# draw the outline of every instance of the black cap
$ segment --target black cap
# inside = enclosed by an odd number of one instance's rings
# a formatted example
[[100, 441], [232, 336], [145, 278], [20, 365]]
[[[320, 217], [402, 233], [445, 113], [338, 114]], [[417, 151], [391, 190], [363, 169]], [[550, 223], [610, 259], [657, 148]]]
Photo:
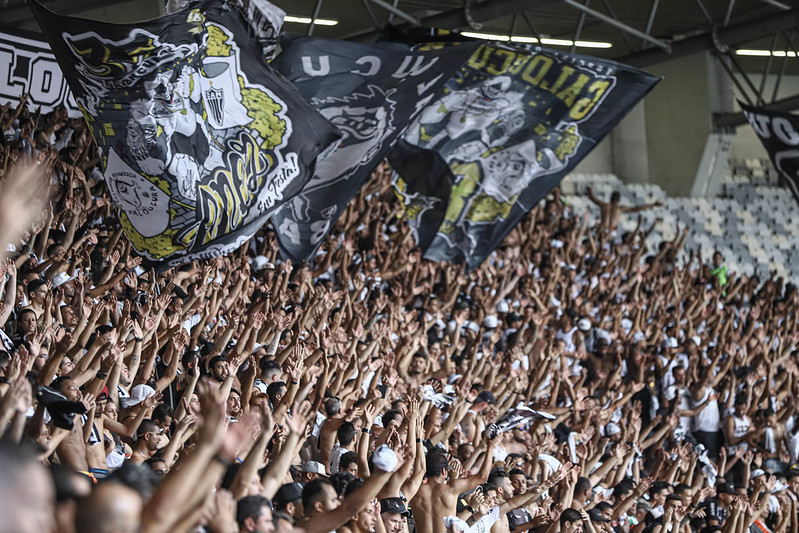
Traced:
[[397, 497], [392, 497], [390, 498], [385, 498], [380, 500], [381, 513], [387, 513], [405, 515], [409, 514], [402, 499]]
[[511, 313], [506, 316], [506, 323], [510, 324], [514, 322], [523, 320], [522, 316], [514, 312]]
[[474, 403], [486, 402], [493, 406], [497, 402], [494, 395], [491, 391], [487, 390], [482, 390], [475, 399]]
[[731, 483], [717, 483], [716, 487], [719, 494], [727, 493], [728, 494], [736, 494], [734, 485]]
[[281, 510], [285, 508], [287, 504], [301, 500], [302, 496], [303, 484], [298, 482], [293, 482], [281, 486], [275, 494], [273, 498], [273, 503], [276, 509]]
[[588, 514], [592, 522], [610, 522], [610, 520], [604, 517], [599, 509], [593, 508], [588, 511]]

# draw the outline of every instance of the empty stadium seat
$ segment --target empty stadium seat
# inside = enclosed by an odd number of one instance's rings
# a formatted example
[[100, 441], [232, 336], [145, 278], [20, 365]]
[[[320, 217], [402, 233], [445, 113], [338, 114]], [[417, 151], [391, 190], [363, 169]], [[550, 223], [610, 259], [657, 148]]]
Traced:
[[[597, 223], [600, 215], [599, 210], [587, 199], [587, 188], [592, 187], [595, 195], [606, 202], [612, 192], [619, 192], [622, 205], [636, 205], [662, 201], [664, 206], [639, 213], [647, 230], [657, 217], [661, 220], [646, 243], [650, 253], [656, 253], [656, 247], [661, 241], [674, 239], [677, 226], [689, 228], [685, 249], [701, 250], [703, 259], [708, 263], [716, 249], [721, 252], [729, 269], [741, 275], [767, 277], [773, 269], [788, 281], [799, 284], [799, 260], [793, 252], [799, 243], [799, 207], [789, 192], [768, 182], [771, 172], [769, 162], [758, 159], [748, 159], [744, 161], [730, 161], [729, 173], [723, 178], [718, 197], [704, 198], [668, 197], [663, 189], [653, 184], [625, 184], [612, 174], [574, 173], [566, 176], [560, 186], [565, 199], [580, 216], [588, 208], [592, 222]], [[620, 231], [632, 231], [637, 223], [637, 214], [621, 219]], [[687, 261], [689, 253], [683, 253], [683, 261]]]

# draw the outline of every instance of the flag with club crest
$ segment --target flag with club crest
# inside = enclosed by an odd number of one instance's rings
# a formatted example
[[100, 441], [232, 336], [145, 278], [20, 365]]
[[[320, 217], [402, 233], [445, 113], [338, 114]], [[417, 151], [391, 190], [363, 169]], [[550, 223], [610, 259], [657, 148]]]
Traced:
[[187, 9], [154, 20], [133, 24], [111, 24], [58, 15], [32, 0], [31, 7], [55, 55], [100, 150], [101, 165], [110, 194], [119, 209], [120, 222], [137, 252], [162, 267], [223, 254], [240, 246], [259, 229], [275, 209], [301, 190], [312, 174], [318, 156], [338, 138], [338, 131], [307, 103], [292, 84], [269, 67], [263, 59], [263, 49], [239, 11], [225, 2], [192, 3]]

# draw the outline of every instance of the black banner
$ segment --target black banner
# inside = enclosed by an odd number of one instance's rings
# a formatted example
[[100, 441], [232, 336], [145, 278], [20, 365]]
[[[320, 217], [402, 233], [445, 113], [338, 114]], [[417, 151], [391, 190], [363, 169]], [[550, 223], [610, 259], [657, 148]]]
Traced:
[[768, 153], [773, 164], [779, 172], [782, 183], [790, 189], [798, 203], [799, 201], [799, 116], [790, 114], [751, 107], [739, 102], [744, 114]]
[[395, 187], [404, 204], [418, 243], [429, 260], [466, 262], [471, 269], [478, 266], [530, 210], [592, 149], [657, 82], [656, 77], [611, 61], [555, 51], [536, 46], [523, 47], [484, 42], [453, 77], [448, 80], [441, 96], [423, 110], [407, 129], [388, 157], [397, 174]]
[[313, 178], [300, 193], [271, 216], [283, 255], [298, 261], [309, 259], [327, 235], [347, 204], [352, 199], [408, 123], [436, 96], [444, 83], [477, 48], [473, 44], [426, 51], [395, 50], [343, 41], [306, 37], [292, 37], [282, 39], [283, 52], [270, 64], [293, 82], [314, 107], [343, 133], [342, 140], [332, 153], [319, 162]]
[[79, 117], [80, 113], [48, 43], [44, 41], [43, 36], [7, 27], [0, 27], [0, 105], [10, 103], [12, 108], [17, 106], [22, 95], [28, 94], [28, 104], [34, 108], [41, 108], [42, 113], [48, 113], [63, 105], [73, 118]]
[[317, 156], [339, 137], [334, 127], [305, 102], [294, 86], [271, 69], [262, 59], [263, 51], [238, 11], [221, 2], [192, 3], [186, 10], [143, 23], [116, 25], [57, 15], [31, 1], [31, 7], [50, 43], [101, 152], [102, 165], [110, 193], [120, 210], [120, 221], [137, 252], [153, 261], [166, 261], [168, 265], [228, 253], [250, 238], [277, 207], [301, 190], [312, 174]]

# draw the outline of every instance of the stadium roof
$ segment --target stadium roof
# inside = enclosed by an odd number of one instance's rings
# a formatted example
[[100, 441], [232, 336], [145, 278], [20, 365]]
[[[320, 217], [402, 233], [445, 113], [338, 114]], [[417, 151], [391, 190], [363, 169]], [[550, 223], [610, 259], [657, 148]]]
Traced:
[[[795, 0], [271, 0], [293, 17], [285, 26], [288, 31], [332, 38], [349, 39], [370, 42], [387, 21], [397, 25], [425, 25], [507, 40], [538, 40], [544, 44], [600, 57], [615, 59], [631, 65], [647, 68], [662, 62], [707, 50], [719, 55], [729, 72], [744, 75], [768, 73], [776, 76], [799, 75], [799, 9]], [[126, 3], [124, 16], [129, 17], [131, 3], [118, 0], [50, 0], [43, 3], [52, 9], [79, 16], [89, 10]], [[31, 17], [25, 0], [5, 0], [0, 8], [0, 25], [29, 21]], [[799, 106], [799, 97], [782, 103], [782, 109]], [[757, 89], [756, 84], [743, 79], [748, 89]], [[763, 97], [763, 103], [769, 103], [772, 99]]]

